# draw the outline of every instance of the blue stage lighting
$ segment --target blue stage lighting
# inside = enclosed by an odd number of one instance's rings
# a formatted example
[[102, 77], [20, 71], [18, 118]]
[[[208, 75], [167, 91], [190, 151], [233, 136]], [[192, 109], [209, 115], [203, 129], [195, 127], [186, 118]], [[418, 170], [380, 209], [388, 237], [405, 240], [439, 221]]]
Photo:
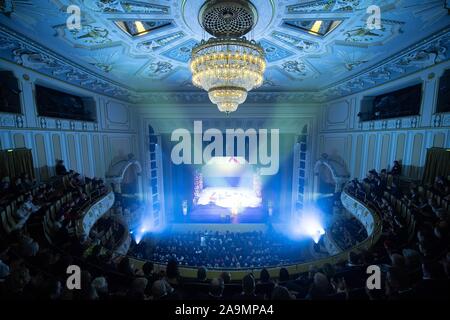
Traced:
[[292, 224], [292, 231], [293, 235], [300, 237], [308, 237], [312, 238], [315, 243], [318, 243], [321, 237], [321, 236], [325, 234], [325, 230], [323, 225], [322, 218], [320, 211], [314, 207], [308, 207], [303, 210]]

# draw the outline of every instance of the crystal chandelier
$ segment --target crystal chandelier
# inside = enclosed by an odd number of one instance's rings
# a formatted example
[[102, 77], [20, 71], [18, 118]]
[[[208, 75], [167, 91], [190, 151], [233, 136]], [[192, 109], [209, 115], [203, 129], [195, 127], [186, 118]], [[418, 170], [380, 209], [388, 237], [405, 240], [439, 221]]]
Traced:
[[202, 42], [192, 49], [192, 57], [190, 66], [192, 74], [192, 80], [194, 85], [207, 91], [210, 101], [217, 105], [221, 112], [229, 113], [234, 111], [246, 100], [248, 91], [261, 86], [263, 82], [263, 76], [266, 66], [264, 49], [254, 41], [247, 40], [243, 35], [250, 32], [256, 22], [256, 10], [250, 2], [239, 0], [208, 0], [200, 11], [200, 18], [204, 29], [214, 37]]

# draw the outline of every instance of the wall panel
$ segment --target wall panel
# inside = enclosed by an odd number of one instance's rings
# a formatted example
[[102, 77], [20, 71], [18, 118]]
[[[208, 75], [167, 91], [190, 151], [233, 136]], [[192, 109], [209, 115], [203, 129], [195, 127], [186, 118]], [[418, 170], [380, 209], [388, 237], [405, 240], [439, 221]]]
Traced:
[[380, 160], [380, 167], [379, 169], [387, 168], [389, 164], [390, 139], [390, 135], [388, 134], [384, 134], [382, 137], [381, 149]]
[[102, 165], [100, 153], [100, 143], [99, 136], [94, 134], [93, 139], [93, 151], [94, 167], [95, 173], [94, 171], [95, 176], [99, 177], [103, 177], [105, 173]]
[[433, 147], [435, 147], [444, 148], [445, 144], [445, 134], [441, 132], [437, 133], [436, 133], [433, 138]]
[[81, 151], [82, 163], [83, 173], [90, 176], [91, 174], [89, 159], [89, 152], [87, 136], [86, 135], [82, 135], [81, 138]]
[[359, 177], [360, 177], [362, 173], [361, 170], [361, 164], [363, 157], [364, 156], [362, 151], [363, 149], [363, 135], [358, 135], [357, 137], [356, 144], [356, 148], [354, 156], [355, 159], [354, 164], [354, 176]]
[[370, 170], [375, 168], [375, 155], [376, 139], [376, 135], [372, 134], [371, 133], [368, 140], [367, 159], [366, 163], [367, 165], [367, 170]]
[[20, 133], [15, 133], [13, 137], [14, 143], [14, 148], [24, 148], [26, 147], [25, 138], [24, 134]]
[[71, 170], [76, 170], [77, 166], [78, 168], [78, 163], [76, 153], [76, 147], [75, 138], [73, 134], [69, 134], [68, 136], [67, 134], [67, 148], [69, 163], [69, 168], [66, 169]]
[[47, 160], [47, 156], [46, 154], [44, 137], [42, 134], [38, 134], [36, 135], [35, 136], [35, 143], [37, 159], [37, 166], [39, 174], [40, 179], [41, 179], [45, 180], [49, 178], [49, 170]]
[[53, 134], [52, 137], [52, 143], [53, 151], [55, 158], [56, 159], [60, 160], [63, 159], [61, 145], [61, 140], [59, 135], [57, 134]]

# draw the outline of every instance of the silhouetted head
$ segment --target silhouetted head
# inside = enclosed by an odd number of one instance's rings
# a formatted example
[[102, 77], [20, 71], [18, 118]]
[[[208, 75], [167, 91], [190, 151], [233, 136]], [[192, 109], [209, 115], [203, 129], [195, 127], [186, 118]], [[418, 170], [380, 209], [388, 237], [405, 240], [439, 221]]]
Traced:
[[205, 281], [207, 278], [207, 269], [204, 267], [200, 267], [199, 269], [198, 267], [197, 274], [197, 280], [200, 281]]
[[248, 274], [243, 278], [242, 282], [243, 292], [248, 295], [249, 294], [254, 294], [255, 288], [255, 282], [254, 278], [252, 274]]
[[289, 279], [289, 273], [287, 269], [285, 268], [281, 268], [279, 272], [279, 279], [281, 282], [288, 281]]
[[263, 282], [269, 282], [270, 280], [270, 275], [267, 269], [265, 268], [263, 268], [260, 273], [260, 281]]

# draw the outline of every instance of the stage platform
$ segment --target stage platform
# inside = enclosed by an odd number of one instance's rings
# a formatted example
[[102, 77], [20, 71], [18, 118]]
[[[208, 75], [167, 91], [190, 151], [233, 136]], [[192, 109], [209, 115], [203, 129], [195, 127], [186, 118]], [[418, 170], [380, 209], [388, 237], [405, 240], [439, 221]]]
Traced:
[[226, 232], [226, 231], [238, 233], [259, 231], [264, 232], [268, 229], [268, 225], [259, 223], [258, 224], [254, 223], [230, 224], [198, 223], [175, 223], [168, 225], [167, 230], [176, 233], [199, 232], [209, 231], [216, 232]]
[[203, 223], [228, 224], [256, 223], [266, 223], [270, 218], [263, 208], [250, 208], [252, 207], [245, 208], [236, 214], [232, 214], [231, 209], [209, 204], [211, 205], [199, 205], [193, 208], [193, 209], [187, 216], [183, 217], [181, 222], [188, 223]]

